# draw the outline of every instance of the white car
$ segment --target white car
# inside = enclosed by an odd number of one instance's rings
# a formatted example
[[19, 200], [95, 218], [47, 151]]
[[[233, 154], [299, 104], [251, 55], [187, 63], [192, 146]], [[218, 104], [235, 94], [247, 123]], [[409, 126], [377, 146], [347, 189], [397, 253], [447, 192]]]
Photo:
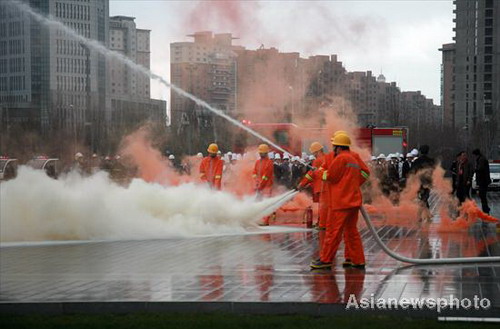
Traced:
[[[491, 163], [489, 164], [490, 170], [490, 175], [491, 183], [488, 188], [491, 189], [500, 189], [500, 163]], [[475, 173], [473, 179], [472, 184], [472, 188], [474, 191], [478, 190], [478, 186], [476, 180], [476, 176]]]
[[52, 178], [57, 179], [57, 178], [59, 174], [59, 159], [55, 158], [49, 158], [45, 156], [38, 156], [33, 159], [28, 161], [26, 165], [36, 169], [44, 170], [47, 175]]
[[0, 157], [0, 181], [7, 180], [14, 178], [17, 176], [17, 159], [12, 159], [5, 157]]

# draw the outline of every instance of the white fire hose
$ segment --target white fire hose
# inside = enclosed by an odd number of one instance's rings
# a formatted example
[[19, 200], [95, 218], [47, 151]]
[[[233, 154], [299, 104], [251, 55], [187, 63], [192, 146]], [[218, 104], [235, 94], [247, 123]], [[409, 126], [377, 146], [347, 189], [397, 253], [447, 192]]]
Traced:
[[380, 238], [377, 233], [371, 221], [370, 217], [364, 208], [365, 207], [361, 207], [360, 210], [363, 217], [377, 244], [390, 256], [397, 260], [408, 263], [417, 264], [449, 264], [472, 263], [487, 263], [500, 262], [500, 256], [478, 257], [445, 258], [427, 259], [418, 259], [406, 257], [396, 253], [386, 246]]

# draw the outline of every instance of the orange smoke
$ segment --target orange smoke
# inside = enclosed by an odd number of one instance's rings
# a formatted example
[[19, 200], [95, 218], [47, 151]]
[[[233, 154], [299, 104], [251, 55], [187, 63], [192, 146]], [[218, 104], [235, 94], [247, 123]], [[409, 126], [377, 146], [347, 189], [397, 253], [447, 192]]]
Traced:
[[240, 160], [233, 164], [226, 163], [225, 167], [226, 169], [223, 174], [223, 190], [229, 191], [238, 196], [251, 195], [255, 193], [255, 183], [253, 177], [253, 171], [255, 164], [256, 158], [250, 155], [257, 153], [255, 149], [249, 152], [248, 156]]
[[170, 164], [170, 161], [163, 158], [159, 150], [153, 148], [149, 139], [149, 130], [147, 126], [140, 128], [133, 133], [125, 137], [120, 146], [120, 153], [133, 165], [137, 168], [137, 176], [148, 182], [153, 182], [168, 185], [177, 185], [192, 181], [191, 177], [179, 175]]
[[496, 223], [498, 222], [498, 219], [485, 213], [480, 210], [475, 201], [471, 200], [466, 200], [461, 206], [460, 208], [461, 218], [465, 219], [471, 222], [475, 222], [476, 219], [480, 219], [484, 221]]
[[294, 198], [283, 206], [282, 205], [281, 210], [285, 211], [292, 211], [303, 210], [311, 206], [312, 206], [312, 202], [311, 197], [307, 194], [303, 192], [297, 194]]
[[[438, 203], [438, 211], [441, 220], [437, 226], [437, 232], [454, 232], [466, 230], [479, 219], [490, 222], [498, 223], [497, 219], [482, 212], [473, 200], [467, 200], [459, 207], [456, 199], [451, 193], [452, 189], [450, 180], [444, 177], [445, 171], [439, 164], [433, 172], [433, 193]], [[420, 181], [417, 174], [408, 178], [406, 188], [400, 193], [399, 202], [396, 206], [382, 193], [378, 187], [378, 181], [372, 179], [372, 188], [370, 194], [372, 201], [372, 205], [364, 205], [367, 212], [372, 215], [380, 215], [384, 218], [383, 225], [395, 225], [409, 227], [414, 226], [419, 220], [417, 216], [419, 206], [417, 202], [417, 193], [420, 186]], [[450, 213], [456, 212], [459, 215], [455, 218], [450, 217]]]
[[223, 30], [237, 34], [240, 36], [247, 35], [255, 30], [255, 22], [254, 17], [260, 5], [257, 1], [241, 1], [237, 0], [227, 1], [215, 1], [199, 1], [186, 18], [185, 22], [182, 25], [188, 30], [194, 31], [219, 30]]

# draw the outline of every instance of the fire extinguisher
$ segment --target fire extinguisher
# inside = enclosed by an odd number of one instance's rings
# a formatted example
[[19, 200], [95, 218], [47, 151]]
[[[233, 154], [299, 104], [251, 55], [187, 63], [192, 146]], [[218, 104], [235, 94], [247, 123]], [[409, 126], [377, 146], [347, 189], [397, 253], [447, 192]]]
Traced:
[[306, 207], [303, 218], [303, 223], [305, 223], [307, 228], [312, 228], [313, 224], [313, 212], [312, 207], [308, 207], [307, 209]]

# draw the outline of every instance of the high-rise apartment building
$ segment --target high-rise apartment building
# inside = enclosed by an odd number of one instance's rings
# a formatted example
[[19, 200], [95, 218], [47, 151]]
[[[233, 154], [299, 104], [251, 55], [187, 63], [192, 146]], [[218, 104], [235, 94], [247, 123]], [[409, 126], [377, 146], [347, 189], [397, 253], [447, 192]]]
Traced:
[[301, 101], [305, 92], [306, 85], [304, 80], [305, 68], [303, 64], [305, 60], [300, 58], [299, 53], [283, 53], [274, 47], [270, 48], [261, 47], [255, 50], [249, 50], [242, 47], [236, 50], [237, 55], [238, 111], [242, 118], [256, 122], [292, 122], [294, 117], [302, 111], [303, 105]]
[[377, 103], [377, 107], [376, 126], [393, 126], [399, 124], [399, 108], [401, 91], [395, 82], [386, 82], [385, 78], [381, 73], [377, 78], [377, 85], [378, 89], [376, 93]]
[[[84, 126], [91, 127], [101, 118], [102, 111], [105, 107], [106, 81], [105, 58], [89, 49], [61, 31], [39, 23], [13, 5], [3, 0], [0, 4], [0, 103], [3, 125], [20, 124], [47, 132], [52, 129], [68, 128], [83, 134]], [[109, 7], [109, 0], [92, 0], [84, 1], [62, 0], [31, 0], [26, 2], [34, 9], [44, 15], [50, 15], [86, 37], [107, 45]]]
[[[306, 59], [301, 60], [305, 73], [301, 79], [306, 85], [306, 89], [305, 106], [304, 111], [308, 112], [317, 110], [317, 108], [325, 105], [331, 108], [336, 108], [341, 114], [349, 111], [348, 106], [348, 102], [344, 99], [346, 91], [346, 71], [341, 61], [338, 61], [337, 56], [333, 54], [329, 56], [321, 55], [310, 56]], [[303, 112], [303, 116], [308, 114]]]
[[[134, 71], [126, 65], [115, 59], [109, 59], [107, 62], [107, 72], [108, 76], [107, 85], [108, 96], [107, 113], [107, 120], [110, 120], [110, 125], [115, 127], [135, 125], [147, 118], [164, 122], [166, 114], [166, 103], [163, 101], [150, 99], [150, 78], [142, 73]], [[109, 45], [110, 49], [123, 55], [129, 58], [136, 63], [150, 70], [150, 30], [142, 29], [137, 29], [134, 17], [122, 16], [114, 16], [110, 17], [109, 28]]]
[[[220, 34], [214, 34], [210, 32], [197, 32], [191, 36], [195, 40], [191, 42], [177, 42], [171, 44], [171, 83], [203, 100], [215, 108], [233, 116], [236, 111], [237, 80], [236, 57], [232, 43], [233, 38], [230, 33]], [[189, 142], [190, 152], [198, 150], [205, 144], [212, 141], [217, 141], [223, 144], [227, 142], [227, 136], [221, 135], [225, 130], [219, 128], [226, 123], [209, 111], [198, 106], [191, 100], [172, 92], [171, 97], [171, 121], [174, 129], [179, 137]]]
[[441, 78], [441, 104], [443, 111], [443, 115], [442, 119], [443, 123], [443, 126], [450, 127], [454, 127], [454, 106], [455, 108], [454, 91], [455, 87], [454, 80], [455, 50], [456, 50], [454, 42], [453, 43], [445, 44], [439, 49], [442, 53]]
[[347, 73], [346, 86], [351, 104], [355, 113], [357, 114], [359, 124], [363, 126], [370, 125], [377, 125], [378, 109], [377, 95], [378, 89], [377, 80], [370, 70], [367, 72], [351, 72]]
[[[479, 132], [489, 132], [480, 139], [490, 139], [495, 141], [485, 150], [491, 158], [499, 154], [500, 138], [500, 47], [500, 1], [494, 0], [454, 0], [456, 18], [455, 35], [454, 94], [454, 124], [456, 128], [462, 129], [473, 136], [479, 136]], [[480, 140], [468, 139], [477, 145]]]
[[[408, 126], [413, 130], [431, 130], [442, 125], [441, 109], [419, 92], [407, 92], [404, 97], [396, 82], [387, 82], [383, 75], [376, 76], [371, 72], [347, 72], [342, 62], [338, 61], [336, 55], [318, 55], [302, 58], [298, 52], [284, 53], [273, 47], [269, 48], [262, 46], [254, 50], [232, 45], [230, 34], [213, 34], [209, 32], [198, 32], [193, 35], [194, 42], [171, 43], [171, 82], [212, 105], [225, 111], [234, 118], [259, 123], [294, 123], [305, 122], [309, 125], [323, 125], [329, 110], [335, 111], [340, 115], [356, 115], [360, 126]], [[222, 138], [232, 128], [225, 123], [216, 129], [213, 115], [190, 100], [174, 93], [172, 95], [172, 128], [188, 150], [181, 150], [192, 154], [204, 149], [204, 145], [215, 139], [224, 143], [230, 140]], [[226, 95], [222, 103], [214, 100], [222, 95]], [[220, 58], [222, 67], [216, 65], [215, 58]], [[235, 145], [230, 142], [225, 145], [229, 147]]]
[[[124, 126], [133, 126], [149, 118], [164, 123], [166, 115], [166, 102], [150, 99], [150, 78], [135, 72], [119, 62], [108, 59], [82, 44], [61, 30], [41, 24], [8, 2], [0, 1], [0, 119], [2, 126], [7, 128], [17, 126], [44, 133], [48, 137], [56, 135], [70, 137], [74, 144], [86, 144], [93, 149], [108, 150], [112, 148], [107, 140], [109, 136], [120, 136]], [[25, 0], [33, 9], [43, 15], [53, 17], [86, 38], [93, 39], [149, 69], [150, 65], [150, 31], [135, 28], [134, 18], [122, 16], [109, 17], [109, 0]]]
[[[109, 48], [114, 51], [120, 53], [146, 68], [150, 69], [150, 30], [140, 29], [136, 28], [135, 18], [126, 16], [115, 16], [110, 17], [109, 32]], [[150, 99], [150, 78], [142, 74], [133, 71], [122, 63], [116, 60], [108, 60], [108, 70], [109, 76], [108, 83], [109, 93], [111, 97], [130, 97]]]

